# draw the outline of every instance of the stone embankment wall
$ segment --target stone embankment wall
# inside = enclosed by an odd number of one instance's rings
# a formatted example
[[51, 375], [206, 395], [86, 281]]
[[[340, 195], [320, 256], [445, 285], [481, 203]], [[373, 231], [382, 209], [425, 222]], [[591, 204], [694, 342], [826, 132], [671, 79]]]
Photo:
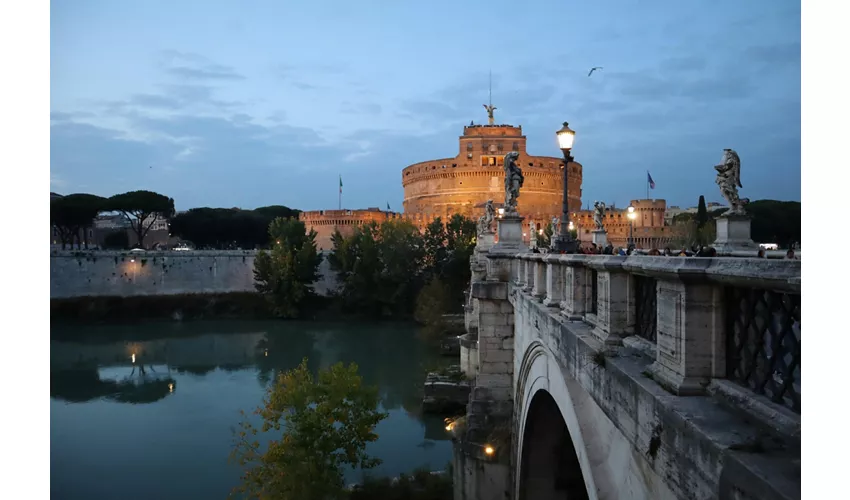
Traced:
[[[53, 252], [50, 257], [50, 299], [92, 296], [134, 296], [247, 292], [255, 291], [253, 273], [256, 251], [122, 252], [97, 251], [93, 252]], [[318, 294], [325, 295], [337, 286], [326, 257], [319, 268], [320, 278], [314, 286]]]

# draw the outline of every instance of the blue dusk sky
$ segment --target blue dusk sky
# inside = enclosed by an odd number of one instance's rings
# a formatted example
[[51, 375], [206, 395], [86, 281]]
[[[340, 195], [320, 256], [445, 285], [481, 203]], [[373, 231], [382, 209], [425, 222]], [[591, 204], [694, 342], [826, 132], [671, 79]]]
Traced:
[[[574, 155], [584, 166], [583, 204], [599, 199], [620, 206], [645, 195], [647, 169], [657, 184], [650, 197], [667, 199], [669, 204], [693, 206], [701, 193], [710, 201], [721, 201], [713, 170], [725, 147], [737, 150], [742, 160], [742, 197], [800, 200], [800, 3], [788, 0], [444, 1], [250, 1], [153, 1], [78, 0], [51, 3], [51, 190], [62, 193], [87, 192], [105, 196], [141, 188], [173, 196], [179, 211], [198, 206], [253, 208], [277, 203], [305, 210], [337, 208], [339, 174], [344, 182], [343, 206], [402, 209], [401, 169], [411, 163], [456, 155], [462, 127], [472, 121], [485, 124], [490, 69], [497, 122], [523, 126], [530, 154], [559, 156], [554, 133], [566, 119], [577, 132]], [[587, 77], [593, 66], [604, 68]]]

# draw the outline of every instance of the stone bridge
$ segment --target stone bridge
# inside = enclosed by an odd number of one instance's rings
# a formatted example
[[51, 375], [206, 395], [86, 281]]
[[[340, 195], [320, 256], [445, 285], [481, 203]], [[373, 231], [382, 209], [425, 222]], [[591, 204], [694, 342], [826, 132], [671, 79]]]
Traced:
[[461, 366], [475, 382], [466, 415], [453, 423], [455, 499], [761, 499], [800, 498], [800, 262], [742, 258], [705, 258], [536, 254], [480, 245], [472, 261], [473, 275], [466, 316], [467, 334], [461, 339]]

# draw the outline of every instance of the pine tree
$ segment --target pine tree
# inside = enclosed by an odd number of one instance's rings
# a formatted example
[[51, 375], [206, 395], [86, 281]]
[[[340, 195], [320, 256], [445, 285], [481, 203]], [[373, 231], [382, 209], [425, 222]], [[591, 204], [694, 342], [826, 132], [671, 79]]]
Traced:
[[700, 229], [707, 223], [709, 218], [708, 215], [704, 196], [700, 194], [698, 205], [698, 209], [696, 219], [697, 228]]

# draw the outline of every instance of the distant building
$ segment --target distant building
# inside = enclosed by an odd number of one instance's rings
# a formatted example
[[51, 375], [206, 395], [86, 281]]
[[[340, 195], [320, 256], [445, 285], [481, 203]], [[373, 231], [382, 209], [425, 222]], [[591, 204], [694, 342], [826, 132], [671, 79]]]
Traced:
[[[679, 237], [678, 228], [665, 224], [666, 201], [662, 200], [642, 199], [644, 200], [632, 200], [631, 204], [635, 209], [636, 216], [632, 228], [628, 213], [627, 208], [607, 208], [603, 222], [603, 226], [607, 232], [607, 240], [616, 247], [627, 247], [631, 229], [635, 248], [646, 249], [662, 249], [674, 243]], [[583, 210], [572, 215], [578, 234], [578, 238], [586, 245], [590, 244], [592, 236], [592, 231], [596, 229], [592, 210]]]
[[312, 229], [317, 233], [316, 242], [317, 248], [321, 251], [333, 250], [332, 235], [337, 229], [343, 236], [350, 236], [356, 227], [368, 222], [373, 221], [380, 223], [385, 220], [401, 218], [401, 214], [389, 211], [383, 211], [376, 207], [372, 207], [365, 209], [353, 210], [349, 209], [335, 210], [324, 210], [301, 212], [297, 218], [305, 224], [307, 233]]

